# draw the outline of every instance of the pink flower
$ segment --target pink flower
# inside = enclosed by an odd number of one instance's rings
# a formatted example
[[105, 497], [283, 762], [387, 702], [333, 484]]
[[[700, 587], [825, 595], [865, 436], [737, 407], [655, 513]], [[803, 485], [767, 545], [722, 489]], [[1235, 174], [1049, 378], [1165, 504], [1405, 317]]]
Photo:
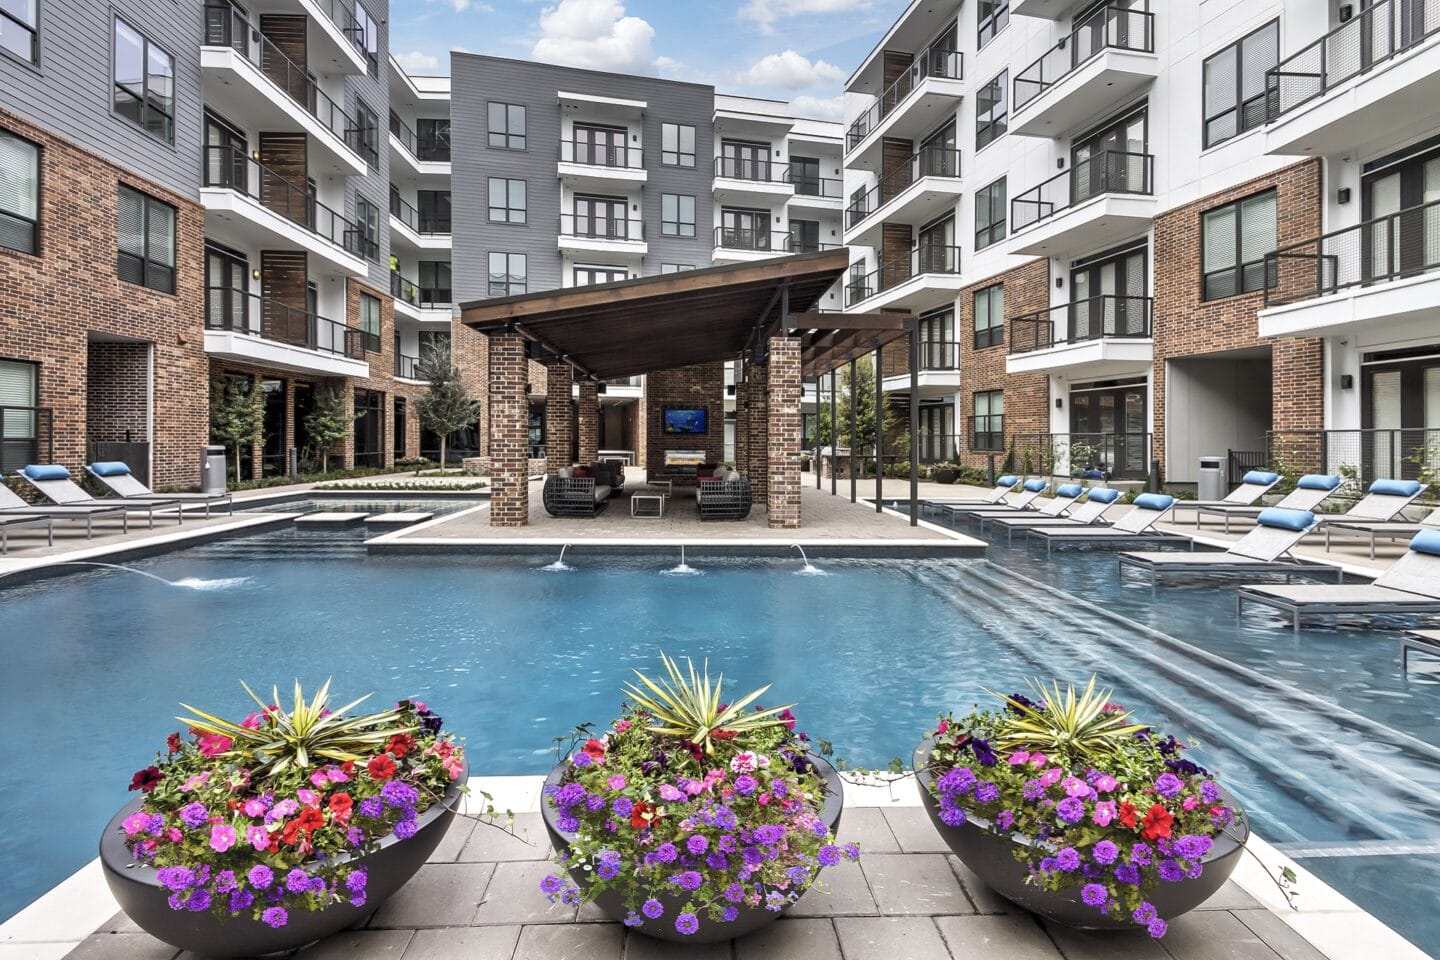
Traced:
[[448, 778], [453, 781], [459, 778], [464, 769], [463, 762], [459, 756], [453, 754], [449, 757], [445, 758], [442, 762], [442, 766]]
[[207, 771], [190, 776], [182, 785], [182, 791], [186, 792], [195, 790], [209, 782], [211, 772]]
[[1059, 782], [1064, 775], [1063, 769], [1059, 767], [1052, 767], [1045, 770], [1038, 779], [1042, 785], [1048, 788]]
[[616, 729], [617, 733], [622, 734], [626, 732], [632, 725], [631, 721], [623, 720], [616, 723]]
[[1117, 817], [1117, 803], [1113, 800], [1107, 800], [1096, 803], [1092, 818], [1093, 822], [1100, 826], [1107, 826]]
[[312, 773], [309, 778], [310, 782], [317, 788], [323, 789], [329, 781], [327, 770], [322, 769]]
[[246, 841], [252, 845], [256, 850], [263, 850], [267, 848], [270, 842], [269, 835], [264, 827], [251, 825], [246, 832]]
[[1034, 769], [1039, 769], [1045, 766], [1048, 761], [1048, 757], [1039, 751], [1030, 754], [1029, 762]]
[[1088, 797], [1092, 792], [1090, 786], [1085, 781], [1073, 776], [1066, 776], [1062, 782], [1062, 787], [1068, 796], [1083, 798]]
[[181, 830], [172, 826], [167, 832], [167, 838], [174, 843], [179, 843], [183, 838], [183, 834]]
[[1030, 754], [1026, 751], [1014, 751], [1008, 758], [1009, 765], [1016, 766], [1025, 764], [1030, 758]]
[[626, 777], [622, 774], [615, 774], [608, 778], [607, 785], [611, 790], [618, 791], [625, 789], [627, 782]]
[[146, 814], [138, 810], [123, 821], [122, 825], [128, 837], [133, 837], [144, 829], [148, 818]]
[[417, 712], [422, 714], [428, 712], [428, 707], [423, 701], [413, 700], [412, 703]]
[[212, 829], [209, 843], [211, 848], [217, 852], [226, 852], [237, 843], [237, 834], [234, 828], [227, 824], [216, 824]]
[[297, 797], [302, 804], [309, 806], [316, 804], [319, 799], [319, 794], [306, 788], [301, 788], [297, 790]]
[[268, 805], [264, 799], [256, 797], [247, 800], [242, 803], [241, 809], [244, 814], [249, 817], [259, 817], [264, 815], [268, 809]]
[[684, 785], [684, 789], [687, 794], [693, 796], [697, 795], [704, 791], [707, 785], [701, 781], [687, 780]]
[[347, 782], [350, 778], [341, 768], [331, 768], [327, 773], [327, 778], [330, 783], [342, 783]]
[[256, 730], [260, 729], [261, 723], [261, 713], [257, 712], [252, 712], [241, 722], [240, 726], [252, 730]]
[[227, 752], [233, 748], [233, 739], [217, 734], [202, 734], [197, 737], [198, 748], [204, 757], [213, 757]]
[[1187, 796], [1182, 801], [1181, 805], [1183, 810], [1188, 811], [1186, 812], [1193, 811], [1198, 806], [1199, 800], [1194, 796]]
[[674, 786], [669, 784], [665, 784], [660, 786], [658, 791], [660, 798], [668, 802], [677, 802], [685, 799], [685, 794]]
[[1117, 788], [1118, 782], [1114, 776], [1107, 774], [1101, 774], [1095, 778], [1094, 788], [1097, 792], [1106, 793], [1111, 792]]
[[762, 806], [767, 806], [771, 799], [771, 795], [768, 791], [760, 794], [757, 798], [758, 803]]

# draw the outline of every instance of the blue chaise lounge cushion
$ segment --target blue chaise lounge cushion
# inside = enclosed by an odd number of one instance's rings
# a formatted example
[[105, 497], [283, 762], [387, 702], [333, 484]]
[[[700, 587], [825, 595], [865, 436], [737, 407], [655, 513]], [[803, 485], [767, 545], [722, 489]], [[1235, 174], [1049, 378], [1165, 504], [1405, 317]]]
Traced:
[[1298, 488], [1312, 490], [1335, 490], [1341, 485], [1342, 479], [1337, 475], [1303, 475], [1297, 483]]
[[122, 476], [131, 474], [130, 468], [124, 462], [114, 461], [97, 462], [90, 465], [91, 472], [100, 477]]
[[1259, 471], [1249, 471], [1242, 478], [1242, 484], [1249, 484], [1265, 486], [1270, 486], [1275, 484], [1279, 479], [1279, 473]]
[[1003, 475], [996, 480], [997, 486], [1013, 488], [1020, 479], [1013, 475]]
[[1257, 521], [1260, 525], [1294, 531], [1301, 531], [1310, 529], [1315, 524], [1315, 517], [1312, 512], [1307, 511], [1274, 507], [1263, 509], [1258, 516]]
[[1423, 553], [1440, 556], [1440, 531], [1434, 530], [1423, 530], [1412, 539], [1409, 544], [1410, 550]]
[[1415, 497], [1426, 485], [1416, 480], [1377, 479], [1370, 486], [1368, 492], [1372, 494], [1406, 497]]
[[1162, 494], [1146, 493], [1137, 497], [1133, 504], [1138, 508], [1154, 510], [1167, 510], [1174, 504], [1174, 497]]
[[1073, 499], [1079, 496], [1083, 490], [1082, 484], [1074, 483], [1060, 485], [1056, 490], [1054, 494], [1058, 497]]
[[1048, 485], [1047, 481], [1038, 478], [1026, 481], [1024, 485], [1025, 490], [1031, 492], [1043, 492]]
[[1089, 492], [1088, 499], [1094, 501], [1105, 503], [1112, 503], [1119, 498], [1120, 494], [1119, 490], [1111, 488], [1092, 488]]
[[69, 479], [71, 475], [67, 468], [58, 464], [51, 464], [47, 465], [27, 465], [22, 472], [30, 479], [36, 481], [58, 480]]

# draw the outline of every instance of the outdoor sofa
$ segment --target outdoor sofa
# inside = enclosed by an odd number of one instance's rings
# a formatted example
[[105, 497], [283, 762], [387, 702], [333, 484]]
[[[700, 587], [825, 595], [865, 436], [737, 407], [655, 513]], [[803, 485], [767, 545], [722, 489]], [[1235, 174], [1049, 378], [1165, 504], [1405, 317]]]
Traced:
[[718, 467], [707, 477], [699, 477], [695, 501], [700, 520], [743, 520], [749, 515], [753, 501], [752, 491], [749, 481], [733, 469]]
[[552, 517], [585, 518], [596, 516], [607, 507], [612, 493], [611, 486], [600, 481], [600, 471], [593, 466], [564, 467], [556, 474], [546, 478], [542, 492], [543, 506]]
[[1294, 557], [1289, 553], [1307, 535], [1316, 529], [1318, 521], [1314, 513], [1273, 507], [1263, 510], [1257, 519], [1257, 526], [1223, 552], [1124, 552], [1117, 557], [1121, 575], [1129, 568], [1147, 572], [1152, 586], [1166, 575], [1205, 577], [1257, 573], [1322, 575], [1341, 583], [1344, 571], [1338, 565], [1324, 564]]

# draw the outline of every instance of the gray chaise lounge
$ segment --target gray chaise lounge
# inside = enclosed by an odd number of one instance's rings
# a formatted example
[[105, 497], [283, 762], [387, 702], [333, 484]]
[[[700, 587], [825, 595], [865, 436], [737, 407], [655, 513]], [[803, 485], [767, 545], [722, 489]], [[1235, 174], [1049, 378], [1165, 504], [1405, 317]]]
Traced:
[[1188, 509], [1195, 511], [1194, 523], [1198, 526], [1201, 508], [1234, 506], [1243, 507], [1254, 505], [1280, 481], [1279, 473], [1256, 470], [1247, 472], [1242, 478], [1241, 484], [1220, 500], [1209, 500], [1177, 501], [1173, 508], [1173, 522], [1179, 523], [1181, 510]]
[[[1031, 509], [1027, 507], [1022, 508], [1027, 519], [1052, 518], [1062, 518], [1084, 492], [1083, 484], [1077, 483], [1066, 483], [1057, 487], [1051, 499], [1041, 507]], [[972, 522], [977, 520], [982, 530], [986, 524], [1005, 518], [1015, 518], [1016, 509], [980, 510], [965, 514]]]
[[226, 512], [233, 515], [232, 496], [228, 493], [214, 494], [194, 493], [157, 494], [135, 477], [126, 463], [118, 461], [103, 461], [86, 465], [85, 469], [92, 477], [119, 498], [130, 501], [163, 500], [179, 502], [182, 506], [189, 505], [203, 506], [205, 518], [209, 518], [212, 507], [227, 507]]
[[25, 516], [80, 521], [85, 521], [87, 538], [93, 537], [93, 520], [97, 518], [119, 517], [122, 523], [122, 532], [128, 532], [128, 509], [124, 506], [102, 501], [93, 503], [64, 506], [55, 505], [41, 506], [28, 503], [6, 485], [0, 482], [0, 516]]
[[1204, 577], [1266, 573], [1293, 575], [1323, 575], [1341, 583], [1344, 571], [1337, 565], [1325, 564], [1293, 557], [1290, 552], [1304, 537], [1316, 529], [1318, 522], [1314, 514], [1307, 511], [1294, 511], [1276, 507], [1261, 511], [1256, 527], [1223, 552], [1124, 552], [1117, 557], [1121, 575], [1129, 568], [1148, 572], [1151, 585], [1156, 584], [1166, 575]]
[[[1286, 509], [1314, 511], [1340, 488], [1343, 480], [1339, 475], [1303, 475], [1297, 482], [1296, 488], [1272, 506]], [[1201, 522], [1201, 517], [1222, 517], [1225, 531], [1228, 535], [1231, 518], [1256, 518], [1264, 507], [1253, 505], [1248, 506], [1236, 505], [1216, 506], [1201, 506], [1196, 512], [1196, 526]]]
[[1048, 554], [1057, 546], [1083, 545], [1088, 546], [1142, 542], [1170, 542], [1189, 545], [1193, 550], [1193, 542], [1182, 536], [1153, 530], [1153, 525], [1169, 512], [1175, 501], [1170, 495], [1146, 493], [1136, 498], [1132, 511], [1110, 526], [1104, 527], [1078, 525], [1071, 526], [1032, 527], [1027, 529], [1027, 538], [1044, 540]]
[[[57, 464], [45, 465], [29, 465], [17, 471], [17, 475], [54, 504], [61, 506], [90, 506], [113, 507], [118, 501], [93, 498], [74, 482], [67, 468]], [[183, 510], [177, 500], [162, 497], [153, 499], [127, 499], [121, 508], [131, 512], [148, 514], [150, 529], [154, 527], [156, 513], [174, 510], [178, 522], [183, 523]]]
[[1357, 539], [1368, 539], [1370, 559], [1374, 560], [1377, 540], [1409, 540], [1416, 534], [1427, 529], [1440, 529], [1440, 508], [1436, 508], [1429, 514], [1417, 522], [1399, 520], [1368, 522], [1337, 520], [1324, 524], [1322, 528], [1325, 535], [1325, 549], [1330, 550], [1332, 536]]
[[1028, 515], [1001, 517], [987, 517], [984, 522], [1006, 530], [1008, 542], [1013, 542], [1013, 532], [1037, 528], [1078, 527], [1104, 525], [1103, 515], [1120, 499], [1120, 491], [1112, 488], [1092, 488], [1084, 502], [1071, 507], [1065, 516], [1050, 516]]

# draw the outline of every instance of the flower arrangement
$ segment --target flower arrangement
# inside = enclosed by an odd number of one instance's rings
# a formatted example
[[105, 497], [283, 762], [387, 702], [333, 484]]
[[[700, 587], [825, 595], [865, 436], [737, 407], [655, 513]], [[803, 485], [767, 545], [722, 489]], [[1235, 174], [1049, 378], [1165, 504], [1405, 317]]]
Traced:
[[155, 867], [171, 909], [212, 913], [222, 917], [248, 916], [273, 928], [285, 927], [293, 910], [319, 911], [336, 904], [365, 905], [368, 874], [360, 859], [390, 833], [403, 841], [417, 833], [417, 816], [442, 797], [449, 784], [464, 774], [463, 747], [442, 730], [442, 720], [422, 702], [405, 699], [389, 710], [361, 715], [350, 714], [367, 696], [332, 711], [328, 706], [329, 681], [308, 702], [297, 681], [292, 708], [282, 709], [277, 690], [268, 704], [244, 686], [259, 708], [237, 724], [183, 704], [189, 737], [173, 732], [156, 763], [136, 773], [129, 788], [144, 794], [140, 808], [122, 821], [133, 860]]
[[1079, 887], [1080, 902], [1113, 919], [1134, 922], [1156, 938], [1165, 936], [1167, 924], [1150, 900], [1159, 885], [1200, 877], [1216, 839], [1243, 815], [1226, 801], [1210, 772], [1181, 756], [1187, 745], [1130, 720], [1130, 711], [1110, 700], [1110, 691], [1097, 691], [1094, 677], [1079, 695], [1073, 686], [1031, 684], [1032, 698], [1019, 693], [1003, 697], [1001, 710], [976, 710], [963, 717], [941, 716], [927, 762], [941, 822], [953, 827], [969, 822], [1003, 837], [1019, 836], [1028, 842], [1013, 844], [1014, 857], [1028, 868], [1027, 882], [1053, 892]]
[[545, 877], [539, 887], [552, 902], [577, 903], [613, 891], [624, 905], [623, 923], [632, 927], [667, 924], [684, 937], [698, 932], [702, 917], [721, 924], [736, 921], [744, 907], [779, 912], [802, 895], [823, 868], [860, 856], [857, 846], [838, 847], [822, 815], [827, 788], [789, 707], [765, 709], [752, 705], [768, 686], [728, 704], [723, 701], [723, 677], [711, 684], [707, 665], [701, 674], [688, 662], [688, 675], [662, 654], [669, 681], [655, 682], [636, 671], [641, 686], [628, 685], [629, 702], [608, 732], [596, 738], [583, 726], [559, 782], [544, 791], [561, 831], [575, 836], [556, 860], [582, 883], [558, 874]]

